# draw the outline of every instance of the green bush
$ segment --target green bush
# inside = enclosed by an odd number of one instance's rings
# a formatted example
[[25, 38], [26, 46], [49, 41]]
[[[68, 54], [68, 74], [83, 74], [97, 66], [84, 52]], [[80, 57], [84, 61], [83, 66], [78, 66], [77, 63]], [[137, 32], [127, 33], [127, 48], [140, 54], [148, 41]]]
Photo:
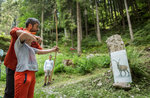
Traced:
[[71, 66], [65, 66], [64, 68], [64, 72], [68, 73], [69, 74], [76, 73], [75, 69], [76, 71], [76, 69]]
[[3, 63], [0, 67], [1, 67], [1, 76], [0, 80], [5, 81], [6, 79], [6, 68], [4, 64]]
[[148, 73], [147, 69], [146, 71], [147, 67], [146, 69], [147, 66], [145, 65], [146, 59], [142, 57], [140, 56], [142, 56], [142, 52], [144, 52], [144, 50], [139, 51], [135, 48], [131, 47], [127, 47], [127, 52], [129, 63], [131, 69], [132, 75], [134, 79], [137, 78], [142, 78], [147, 77], [145, 78], [150, 78], [150, 73]]
[[4, 50], [5, 51], [7, 51], [9, 47], [10, 43], [10, 36], [6, 35], [0, 35], [0, 45], [1, 47], [0, 48]]
[[82, 57], [82, 58], [76, 56], [73, 60], [74, 64], [76, 64], [76, 70], [77, 68], [76, 72], [83, 74], [91, 73], [93, 71], [97, 68], [108, 67], [110, 64], [110, 57], [107, 55], [102, 55], [100, 56], [95, 56], [88, 59], [86, 57]]
[[54, 69], [55, 74], [56, 73], [60, 73], [65, 72], [64, 67], [64, 65], [62, 64], [57, 65]]
[[134, 42], [132, 42], [136, 45], [144, 45], [149, 44], [150, 38], [150, 20], [149, 20], [143, 25], [141, 25], [140, 30], [137, 31], [134, 35], [135, 39], [134, 37]]

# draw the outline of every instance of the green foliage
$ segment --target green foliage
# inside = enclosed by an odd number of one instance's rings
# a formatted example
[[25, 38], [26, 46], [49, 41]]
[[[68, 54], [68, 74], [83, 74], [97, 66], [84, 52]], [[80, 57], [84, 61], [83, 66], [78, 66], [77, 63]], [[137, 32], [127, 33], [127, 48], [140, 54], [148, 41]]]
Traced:
[[2, 63], [0, 66], [1, 72], [1, 76], [0, 80], [3, 81], [7, 80], [6, 79], [6, 68], [4, 64]]
[[18, 11], [19, 7], [19, 3], [15, 0], [16, 1], [12, 0], [3, 0], [2, 5], [0, 2], [0, 26], [1, 30], [0, 28], [0, 33], [3, 32], [5, 32], [5, 34], [9, 34], [9, 32], [12, 26], [13, 21], [19, 14], [19, 9]]
[[4, 34], [0, 35], [0, 45], [1, 47], [0, 48], [4, 50], [5, 51], [7, 51], [9, 47], [10, 43], [10, 36], [6, 35], [2, 35]]
[[135, 33], [135, 36], [134, 34], [135, 39], [133, 43], [136, 45], [144, 45], [149, 44], [150, 38], [150, 20], [149, 20], [143, 25], [144, 24], [141, 25], [139, 30]]
[[[27, 27], [25, 25], [26, 20], [29, 18], [33, 17], [38, 19], [38, 15], [36, 14], [37, 12], [36, 11], [38, 10], [35, 10], [35, 6], [37, 5], [33, 4], [32, 4], [28, 2], [24, 1], [23, 0], [19, 9], [19, 13], [20, 11], [19, 16], [20, 14], [18, 21], [19, 19], [19, 23], [18, 26], [21, 27], [25, 27], [23, 28]], [[28, 6], [27, 7], [27, 5], [28, 5]], [[33, 10], [30, 10], [31, 9]]]
[[102, 56], [95, 56], [88, 59], [85, 57], [81, 57], [83, 58], [76, 56], [73, 58], [73, 62], [76, 66], [74, 67], [78, 70], [75, 71], [82, 74], [92, 73], [91, 72], [98, 68], [107, 67], [108, 67], [110, 63], [110, 59], [109, 56], [105, 55], [100, 55]]
[[60, 73], [65, 72], [64, 67], [64, 65], [62, 64], [57, 65], [54, 69], [55, 74], [56, 73]]
[[107, 44], [103, 42], [101, 43], [98, 42], [96, 37], [92, 36], [89, 37], [84, 39], [83, 38], [82, 45], [83, 53], [104, 53], [108, 52], [107, 45]]
[[[141, 53], [144, 53], [144, 51], [142, 48], [139, 52], [137, 49], [138, 48], [128, 47], [127, 50], [128, 57], [129, 63], [133, 77], [136, 81], [136, 78], [141, 78], [139, 79], [146, 77], [148, 80], [150, 78], [150, 74], [147, 69], [148, 66], [144, 63], [146, 62], [150, 59], [144, 59], [148, 57], [146, 55], [146, 57]], [[148, 64], [149, 66], [149, 63]]]
[[71, 74], [76, 73], [76, 69], [74, 67], [70, 66], [65, 66], [64, 68], [64, 72], [68, 74]]
[[[104, 54], [96, 56], [96, 54], [94, 57], [87, 59], [85, 55], [81, 56], [83, 57], [78, 57], [78, 56], [74, 54], [71, 56], [60, 54], [58, 54], [56, 60], [54, 70], [55, 75], [57, 73], [61, 73], [76, 74], [83, 74], [92, 73], [95, 69], [99, 68], [97, 69], [104, 68], [108, 68], [110, 64], [110, 58], [109, 56]], [[38, 66], [39, 70], [40, 71], [36, 72], [36, 76], [40, 76], [44, 74], [43, 68], [45, 60], [48, 59], [49, 54], [45, 54], [47, 55], [37, 55]], [[68, 59], [73, 61], [73, 65], [69, 66], [64, 66], [63, 64], [63, 60], [67, 60]], [[53, 60], [54, 58], [54, 54], [52, 54], [53, 56]]]

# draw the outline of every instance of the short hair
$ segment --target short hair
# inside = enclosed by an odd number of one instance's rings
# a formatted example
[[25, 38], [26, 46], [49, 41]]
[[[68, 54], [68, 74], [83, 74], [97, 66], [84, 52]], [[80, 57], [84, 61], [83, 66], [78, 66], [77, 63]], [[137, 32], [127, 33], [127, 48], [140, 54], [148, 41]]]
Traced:
[[37, 23], [38, 24], [40, 25], [40, 23], [38, 19], [34, 18], [28, 18], [26, 21], [26, 29], [30, 23], [31, 25], [32, 23], [32, 26]]
[[52, 58], [52, 55], [48, 55], [51, 56]]

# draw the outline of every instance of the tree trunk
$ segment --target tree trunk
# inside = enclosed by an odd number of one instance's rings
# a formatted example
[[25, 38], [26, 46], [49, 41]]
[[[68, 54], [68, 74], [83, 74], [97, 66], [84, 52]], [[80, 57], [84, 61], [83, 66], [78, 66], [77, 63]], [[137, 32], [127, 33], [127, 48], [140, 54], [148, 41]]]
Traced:
[[117, 17], [116, 4], [116, 0], [112, 0], [112, 1], [114, 7], [115, 19], [114, 18], [115, 22], [114, 20], [114, 26], [116, 27], [118, 21]]
[[149, 15], [150, 13], [150, 1], [148, 1], [149, 11]]
[[136, 20], [139, 22], [139, 17], [137, 5], [135, 0], [131, 0], [131, 3], [134, 15], [136, 16], [135, 19]]
[[67, 29], [65, 27], [64, 30], [65, 39], [68, 39]]
[[105, 22], [103, 16], [102, 10], [99, 12], [101, 12], [102, 18], [103, 29], [105, 29]]
[[112, 21], [114, 21], [113, 12], [112, 4], [112, 0], [110, 0], [110, 5], [111, 13]]
[[114, 8], [115, 16], [115, 20], [117, 20], [117, 16], [116, 7], [116, 1], [114, 0], [112, 1]]
[[149, 10], [149, 16], [150, 14], [150, 1], [148, 0], [148, 4]]
[[132, 42], [134, 40], [133, 35], [132, 27], [129, 14], [128, 11], [127, 1], [125, 0], [124, 0], [126, 11], [128, 22], [130, 34], [131, 40]]
[[71, 30], [71, 40], [72, 40], [71, 44], [72, 48], [74, 48], [74, 44], [73, 40], [74, 40], [73, 34], [73, 30]]
[[[95, 17], [93, 17], [94, 27], [95, 32], [97, 32], [96, 25], [96, 21]], [[92, 15], [95, 16], [94, 12], [94, 8], [92, 7], [93, 12]], [[97, 34], [96, 35], [97, 37]]]
[[123, 30], [125, 30], [125, 22], [123, 10], [123, 5], [121, 1], [119, 0], [118, 4], [119, 2], [118, 6], [119, 4], [120, 15], [122, 16], [122, 20]]
[[81, 37], [81, 42], [83, 38], [82, 26], [81, 13], [81, 8], [80, 11], [79, 18], [80, 16], [79, 20], [80, 18], [80, 22], [78, 23], [80, 23], [80, 27]]
[[97, 1], [95, 0], [96, 8], [96, 13], [97, 25], [97, 37], [99, 42], [101, 43], [101, 36], [100, 32], [99, 19], [98, 10]]
[[87, 10], [85, 8], [85, 27], [86, 35], [86, 39], [88, 36], [88, 31], [87, 18]]
[[78, 55], [81, 55], [81, 20], [80, 17], [81, 19], [80, 14], [81, 14], [80, 11], [80, 6], [79, 2], [76, 2], [77, 6], [77, 49]]
[[107, 9], [106, 0], [104, 0], [104, 4], [106, 15], [106, 21], [108, 25], [108, 16]]
[[42, 3], [42, 7], [41, 18], [41, 39], [42, 37], [41, 47], [43, 47], [43, 39], [44, 41], [43, 36], [43, 28], [44, 16], [44, 8]]

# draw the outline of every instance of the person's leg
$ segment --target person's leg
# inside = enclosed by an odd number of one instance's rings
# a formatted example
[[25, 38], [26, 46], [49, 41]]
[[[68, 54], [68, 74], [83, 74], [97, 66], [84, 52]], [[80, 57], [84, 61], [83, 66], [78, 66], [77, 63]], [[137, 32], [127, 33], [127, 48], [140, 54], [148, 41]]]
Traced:
[[32, 80], [30, 85], [27, 98], [33, 98], [34, 94], [34, 89], [36, 80], [35, 79], [35, 72], [30, 72], [30, 75], [32, 79], [30, 80]]
[[50, 84], [51, 80], [51, 71], [49, 71], [49, 76], [48, 81]]
[[49, 69], [48, 76], [48, 81], [47, 85], [50, 85], [52, 83], [51, 80], [51, 71]]
[[44, 84], [46, 84], [47, 80], [47, 76], [45, 76], [45, 80]]
[[7, 71], [6, 76], [6, 86], [5, 91], [4, 98], [14, 98], [14, 73], [16, 72], [10, 69], [8, 67], [7, 69], [6, 73]]
[[24, 71], [26, 72], [16, 72], [15, 75], [15, 98], [28, 98], [27, 95], [28, 97], [28, 93], [32, 78], [32, 77], [28, 71]]
[[50, 85], [51, 81], [50, 80], [50, 76], [48, 76], [48, 81], [47, 85]]
[[47, 70], [45, 73], [44, 83], [43, 87], [46, 86], [47, 78]]

